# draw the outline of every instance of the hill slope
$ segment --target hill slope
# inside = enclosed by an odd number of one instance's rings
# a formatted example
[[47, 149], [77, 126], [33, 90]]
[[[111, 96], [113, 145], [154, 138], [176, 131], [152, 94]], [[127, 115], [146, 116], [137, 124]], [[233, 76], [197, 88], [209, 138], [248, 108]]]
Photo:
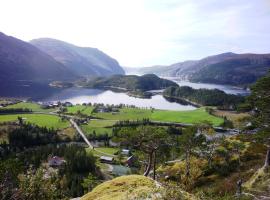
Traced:
[[51, 56], [56, 60], [66, 66], [68, 69], [81, 76], [100, 76], [116, 74], [124, 74], [124, 70], [120, 66], [118, 62], [101, 51], [95, 48], [85, 47], [79, 47], [59, 40], [47, 38], [43, 38], [39, 39], [35, 39], [29, 42], [34, 45], [38, 48]]
[[270, 68], [270, 54], [237, 54], [229, 52], [217, 55], [207, 57], [200, 60], [188, 61], [177, 63], [169, 66], [153, 67], [143, 68], [138, 71], [142, 74], [148, 73], [152, 73], [163, 76], [178, 77], [181, 79], [186, 79], [195, 82], [214, 83], [219, 84], [242, 85], [246, 85], [255, 82], [259, 78], [266, 74]]
[[32, 45], [28, 43], [13, 37], [4, 34], [0, 32], [0, 81], [5, 83], [20, 80], [41, 81], [62, 80], [66, 80], [70, 79], [75, 78], [74, 74], [70, 71], [63, 65], [53, 59], [53, 58]]
[[116, 75], [108, 77], [102, 78], [104, 77], [98, 78], [97, 78], [86, 83], [86, 86], [92, 88], [113, 88], [122, 90], [133, 91], [141, 91], [156, 90], [163, 89], [170, 86], [177, 86], [177, 84], [172, 81], [160, 78], [158, 76], [151, 74], [147, 74], [142, 76], [130, 75]]

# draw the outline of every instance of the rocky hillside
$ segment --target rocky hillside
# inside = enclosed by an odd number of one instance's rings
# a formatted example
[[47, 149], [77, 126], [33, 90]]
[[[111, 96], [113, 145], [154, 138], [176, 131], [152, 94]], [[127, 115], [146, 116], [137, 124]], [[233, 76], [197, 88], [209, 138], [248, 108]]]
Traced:
[[226, 53], [207, 57], [200, 60], [188, 61], [178, 63], [168, 66], [151, 67], [139, 69], [139, 73], [143, 74], [148, 73], [152, 73], [163, 76], [177, 77], [195, 82], [214, 83], [219, 84], [242, 85], [247, 85], [255, 82], [259, 78], [266, 74], [270, 68], [270, 54], [237, 54], [229, 52], [230, 53]]
[[117, 61], [96, 48], [84, 47], [79, 47], [59, 40], [48, 38], [40, 38], [42, 39], [37, 39], [30, 41], [30, 43], [51, 56], [56, 60], [66, 66], [70, 70], [76, 74], [80, 76], [100, 76], [116, 74], [124, 74], [124, 70], [122, 69]]

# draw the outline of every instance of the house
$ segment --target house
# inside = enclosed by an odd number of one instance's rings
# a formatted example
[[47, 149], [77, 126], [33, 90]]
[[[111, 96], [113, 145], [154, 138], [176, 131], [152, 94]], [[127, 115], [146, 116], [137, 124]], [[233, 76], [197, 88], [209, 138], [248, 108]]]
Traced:
[[66, 163], [66, 162], [63, 158], [56, 156], [54, 156], [48, 159], [48, 163], [50, 167], [58, 167]]
[[128, 157], [126, 161], [125, 162], [128, 167], [133, 167], [136, 161], [136, 157], [133, 155], [129, 157]]
[[64, 101], [63, 106], [68, 107], [72, 106], [74, 105], [70, 102], [65, 102]]
[[113, 157], [105, 156], [101, 156], [100, 158], [100, 162], [105, 163], [113, 163], [114, 159]]
[[130, 150], [126, 149], [122, 149], [121, 152], [122, 155], [129, 156], [130, 152]]

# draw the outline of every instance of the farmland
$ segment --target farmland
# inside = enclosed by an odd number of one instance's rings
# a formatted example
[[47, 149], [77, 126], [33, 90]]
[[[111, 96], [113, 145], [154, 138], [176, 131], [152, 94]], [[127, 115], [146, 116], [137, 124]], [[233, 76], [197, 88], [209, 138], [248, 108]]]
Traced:
[[2, 122], [17, 121], [18, 119], [18, 117], [22, 117], [26, 122], [29, 122], [35, 124], [39, 126], [45, 127], [46, 126], [47, 128], [62, 129], [68, 127], [69, 125], [68, 121], [62, 121], [58, 116], [43, 114], [15, 114], [11, 115], [0, 115], [0, 123]]
[[74, 105], [76, 106], [67, 107], [67, 112], [65, 113], [73, 114], [77, 114], [79, 113], [90, 116], [94, 108], [95, 107], [90, 106], [80, 105]]
[[38, 104], [30, 102], [22, 102], [15, 104], [7, 106], [8, 107], [4, 107], [7, 109], [11, 108], [15, 109], [19, 108], [32, 110], [34, 112], [44, 112], [48, 113], [57, 110], [55, 109], [46, 109], [40, 108], [42, 107]]
[[95, 131], [96, 135], [105, 134], [111, 135], [112, 131], [112, 129], [107, 127], [113, 126], [116, 122], [115, 120], [92, 120], [86, 125], [82, 125], [81, 127], [84, 132], [84, 133], [89, 134], [93, 134], [94, 130]]

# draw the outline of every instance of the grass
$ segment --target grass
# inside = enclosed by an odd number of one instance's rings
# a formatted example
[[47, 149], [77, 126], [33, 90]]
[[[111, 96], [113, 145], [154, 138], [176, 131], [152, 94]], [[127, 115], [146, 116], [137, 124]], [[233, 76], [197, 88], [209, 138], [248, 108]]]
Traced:
[[[119, 148], [109, 147], [96, 147], [95, 149], [105, 153], [105, 154], [109, 154], [113, 155], [119, 151]], [[87, 153], [88, 152], [91, 152], [93, 155], [97, 157], [103, 156], [105, 155], [101, 153], [89, 148], [86, 148]]]
[[42, 107], [38, 104], [29, 102], [22, 102], [15, 104], [5, 107], [6, 108], [19, 108], [30, 109], [34, 112], [46, 112], [48, 113], [53, 111], [56, 109], [46, 109], [40, 108]]
[[157, 187], [154, 181], [151, 179], [144, 176], [138, 175], [131, 175], [127, 176], [122, 176], [109, 181], [103, 183], [99, 185], [90, 192], [82, 197], [81, 200], [112, 200], [133, 199], [137, 199], [138, 195], [145, 194], [153, 193], [153, 192]]
[[152, 112], [150, 111], [152, 110], [146, 110], [135, 108], [123, 108], [122, 110], [121, 108], [119, 113], [96, 113], [92, 115], [103, 119], [118, 120], [140, 120], [145, 118], [149, 118], [151, 120], [155, 121], [170, 122], [189, 123], [193, 124], [194, 123], [199, 123], [204, 121], [208, 121], [212, 123], [212, 124], [216, 126], [220, 125], [223, 121], [223, 119], [209, 114], [210, 113], [206, 112], [205, 108], [199, 108], [195, 110], [189, 111], [178, 111], [156, 110]]
[[67, 113], [76, 114], [79, 112], [85, 115], [86, 115], [90, 116], [94, 108], [95, 107], [90, 106], [80, 105], [74, 105], [76, 106], [67, 107]]
[[191, 111], [169, 111], [157, 110], [153, 112], [150, 119], [154, 121], [174, 122], [185, 123], [190, 123], [190, 124], [203, 122], [204, 121], [208, 121], [212, 123], [212, 124], [216, 126], [220, 125], [223, 121], [223, 119], [218, 117], [213, 116], [206, 112], [205, 108], [198, 108], [198, 109]]
[[213, 114], [220, 117], [225, 117], [229, 120], [232, 121], [234, 126], [237, 127], [243, 127], [244, 123], [243, 124], [244, 119], [249, 118], [251, 115], [248, 113], [238, 113], [230, 111], [215, 110]]
[[35, 124], [39, 126], [45, 127], [46, 126], [48, 128], [61, 129], [65, 128], [69, 126], [69, 122], [67, 121], [61, 121], [61, 120], [58, 116], [43, 114], [16, 114], [12, 115], [0, 115], [0, 123], [2, 122], [17, 121], [17, 120], [19, 116], [23, 118], [25, 118], [26, 122], [31, 122], [29, 123]]
[[92, 134], [94, 130], [96, 133], [96, 135], [104, 134], [106, 133], [110, 135], [112, 134], [112, 129], [106, 127], [114, 125], [117, 122], [113, 120], [92, 120], [86, 125], [82, 125], [81, 127], [83, 131], [87, 134]]
[[121, 108], [119, 112], [115, 113], [94, 113], [93, 116], [99, 118], [113, 120], [134, 120], [148, 118], [151, 116], [151, 110], [147, 109], [131, 108]]
[[99, 147], [95, 149], [98, 149], [100, 151], [108, 154], [112, 154], [113, 155], [119, 151], [119, 148], [107, 147]]

